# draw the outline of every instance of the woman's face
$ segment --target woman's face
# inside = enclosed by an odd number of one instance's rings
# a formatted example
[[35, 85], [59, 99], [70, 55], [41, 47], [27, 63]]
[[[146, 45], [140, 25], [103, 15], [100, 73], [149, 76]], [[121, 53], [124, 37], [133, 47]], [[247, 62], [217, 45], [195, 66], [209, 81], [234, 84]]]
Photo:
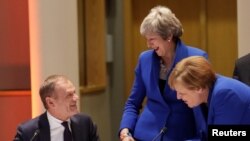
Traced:
[[155, 33], [150, 33], [152, 34], [148, 34], [145, 36], [148, 48], [153, 49], [157, 54], [157, 55], [161, 57], [166, 56], [167, 50], [168, 52], [169, 41], [167, 40], [162, 39], [162, 37]]
[[188, 106], [188, 107], [192, 108], [197, 106], [204, 102], [204, 100], [202, 96], [203, 95], [203, 91], [200, 87], [200, 89], [196, 89], [192, 90], [187, 88], [184, 84], [180, 82], [176, 82], [174, 85], [175, 91], [176, 89], [177, 99], [179, 99], [185, 102]]

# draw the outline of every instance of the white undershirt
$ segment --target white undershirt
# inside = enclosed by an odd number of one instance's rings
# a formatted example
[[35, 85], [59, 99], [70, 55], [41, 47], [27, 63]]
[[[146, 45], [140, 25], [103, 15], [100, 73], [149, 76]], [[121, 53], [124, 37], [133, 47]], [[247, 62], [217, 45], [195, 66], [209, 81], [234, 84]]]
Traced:
[[[64, 122], [54, 117], [47, 111], [47, 117], [49, 122], [50, 128], [50, 133], [51, 141], [64, 141], [63, 138], [64, 126], [60, 123]], [[70, 129], [70, 120], [68, 120], [69, 127]]]

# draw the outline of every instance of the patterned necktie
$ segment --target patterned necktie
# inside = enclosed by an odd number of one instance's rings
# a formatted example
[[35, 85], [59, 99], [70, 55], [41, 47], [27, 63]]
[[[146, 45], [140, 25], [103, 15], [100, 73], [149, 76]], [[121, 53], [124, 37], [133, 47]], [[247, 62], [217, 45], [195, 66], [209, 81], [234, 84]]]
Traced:
[[65, 127], [64, 134], [64, 141], [72, 141], [72, 135], [69, 129], [68, 123], [69, 122], [65, 121], [61, 124]]

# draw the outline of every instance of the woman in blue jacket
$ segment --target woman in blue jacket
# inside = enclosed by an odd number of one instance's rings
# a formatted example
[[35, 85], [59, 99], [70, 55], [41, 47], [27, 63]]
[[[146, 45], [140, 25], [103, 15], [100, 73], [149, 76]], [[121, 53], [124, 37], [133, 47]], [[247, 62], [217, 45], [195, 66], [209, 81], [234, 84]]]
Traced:
[[[184, 59], [176, 65], [176, 66], [170, 74], [168, 82], [171, 88], [177, 91], [177, 98], [185, 102], [190, 108], [194, 108], [200, 105], [203, 105], [203, 115], [207, 120], [207, 125], [250, 125], [250, 87], [243, 83], [234, 79], [217, 74], [213, 71], [212, 67], [208, 61], [202, 57], [198, 56], [193, 56]], [[199, 129], [204, 131], [207, 137], [207, 129], [203, 127], [198, 127]]]
[[[131, 93], [126, 103], [120, 125], [119, 135], [121, 141], [153, 141], [161, 140], [166, 141], [182, 141], [191, 138], [196, 135], [196, 128], [194, 116], [192, 109], [188, 107], [181, 101], [177, 99], [175, 91], [171, 90], [167, 82], [169, 74], [176, 64], [185, 57], [197, 55], [207, 57], [207, 54], [203, 51], [197, 48], [187, 46], [182, 43], [180, 39], [183, 32], [182, 26], [180, 22], [171, 11], [168, 7], [158, 6], [153, 8], [143, 21], [140, 28], [140, 32], [146, 39], [149, 50], [141, 53], [139, 59], [135, 72], [135, 76], [134, 83], [131, 90]], [[142, 109], [143, 102], [146, 97], [146, 103]]]

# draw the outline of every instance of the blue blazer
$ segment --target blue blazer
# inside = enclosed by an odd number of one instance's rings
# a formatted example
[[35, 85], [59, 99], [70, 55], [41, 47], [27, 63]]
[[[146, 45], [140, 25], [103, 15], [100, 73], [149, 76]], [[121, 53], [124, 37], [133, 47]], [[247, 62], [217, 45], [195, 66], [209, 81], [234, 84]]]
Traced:
[[[190, 138], [196, 135], [196, 129], [194, 115], [192, 109], [188, 108], [186, 104], [176, 98], [176, 92], [170, 89], [166, 81], [166, 83], [163, 96], [161, 93], [159, 87], [160, 58], [157, 55], [153, 50], [148, 50], [140, 54], [139, 59], [137, 66], [135, 70], [135, 77], [133, 86], [131, 90], [131, 93], [126, 103], [120, 125], [120, 130], [124, 128], [129, 128], [132, 133], [133, 137], [138, 141], [150, 141], [154, 138], [161, 138], [165, 141], [182, 141], [186, 139]], [[206, 53], [200, 49], [186, 46], [178, 39], [176, 50], [176, 54], [171, 69], [168, 73], [167, 77], [177, 63], [184, 58], [195, 55], [207, 57]], [[147, 101], [142, 111], [143, 101], [146, 96]], [[160, 135], [161, 129], [164, 129], [164, 133]]]
[[[14, 141], [30, 141], [34, 135], [39, 129], [39, 132], [33, 141], [50, 141], [50, 128], [46, 112], [41, 115], [18, 126], [16, 135], [14, 139]], [[74, 141], [99, 141], [99, 136], [98, 136], [96, 127], [93, 123], [90, 117], [84, 114], [77, 114], [71, 118], [71, 126], [73, 138]]]
[[[210, 89], [208, 100], [208, 110], [207, 125], [241, 125], [243, 124], [250, 125], [250, 87], [243, 83], [234, 79], [227, 77], [219, 75], [217, 75], [217, 78], [213, 88]], [[196, 118], [199, 123], [199, 131], [205, 133], [206, 138], [208, 135], [207, 127], [202, 123], [201, 122], [201, 115], [200, 117], [197, 111], [197, 116]], [[204, 140], [206, 139], [201, 139]]]

